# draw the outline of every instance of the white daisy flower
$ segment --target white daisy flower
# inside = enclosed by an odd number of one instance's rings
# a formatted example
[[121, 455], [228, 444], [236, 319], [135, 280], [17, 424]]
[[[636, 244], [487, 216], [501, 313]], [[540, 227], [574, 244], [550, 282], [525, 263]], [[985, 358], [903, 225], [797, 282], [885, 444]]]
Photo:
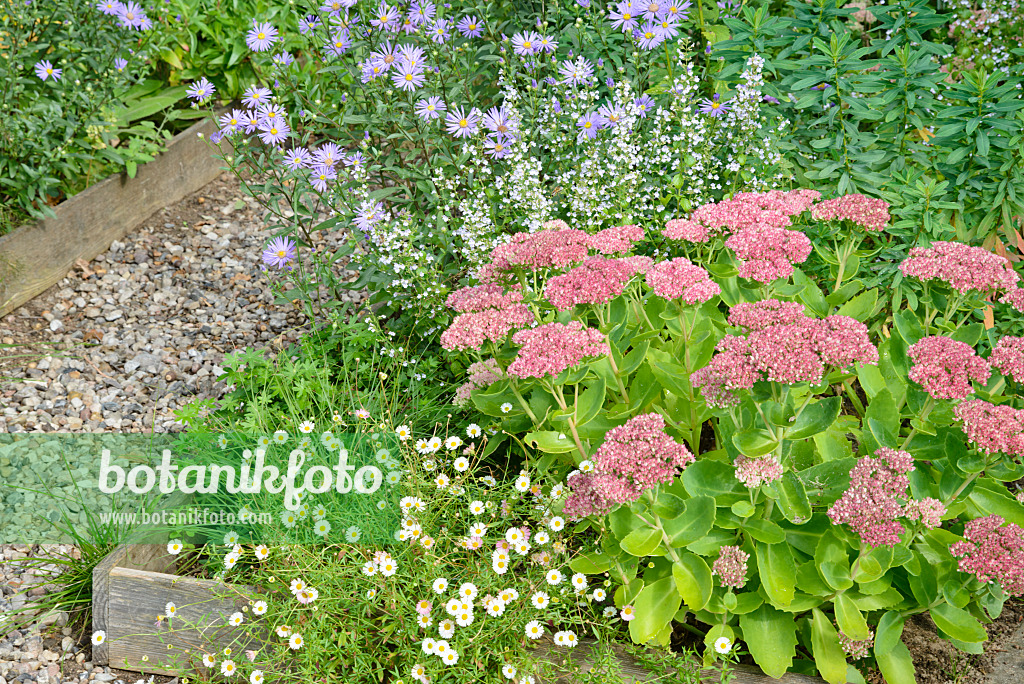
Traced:
[[222, 434], [218, 436], [217, 442], [218, 446], [222, 449], [226, 448], [228, 444], [228, 438]]
[[464, 472], [469, 469], [470, 463], [467, 457], [459, 457], [454, 460], [453, 465], [454, 469], [459, 472]]
[[548, 572], [546, 576], [546, 580], [548, 584], [553, 586], [557, 585], [561, 583], [563, 579], [563, 575], [558, 569], [553, 569]]
[[290, 529], [295, 527], [298, 521], [298, 517], [295, 512], [287, 510], [281, 512], [281, 519], [282, 523], [285, 527]]
[[459, 655], [454, 649], [449, 650], [441, 656], [443, 661], [447, 665], [453, 665], [457, 664], [459, 659]]
[[273, 439], [276, 443], [281, 444], [286, 442], [289, 436], [287, 432], [283, 430], [279, 430], [273, 433]]
[[456, 615], [456, 622], [459, 626], [463, 627], [467, 627], [471, 625], [474, 619], [472, 612], [468, 611], [462, 611]]
[[92, 638], [92, 643], [94, 646], [103, 644], [106, 638], [106, 634], [104, 630], [98, 630], [93, 633]]
[[311, 421], [307, 420], [300, 423], [299, 427], [299, 431], [304, 434], [309, 434], [313, 433], [315, 429], [315, 424]]
[[525, 627], [525, 635], [531, 639], [538, 639], [542, 637], [544, 633], [544, 629], [541, 623], [536, 620], [534, 620], [527, 623]]
[[275, 628], [275, 632], [279, 638], [287, 638], [291, 633], [290, 628], [286, 625], [282, 625]]
[[411, 435], [411, 431], [408, 425], [401, 425], [396, 428], [395, 431], [396, 436], [402, 441], [407, 441]]
[[530, 489], [530, 478], [526, 475], [521, 475], [516, 479], [515, 484], [515, 489], [522, 493], [528, 492]]
[[326, 537], [330, 531], [331, 527], [330, 523], [326, 520], [319, 520], [314, 524], [313, 529], [314, 534], [322, 537]]
[[241, 612], [235, 611], [228, 619], [228, 624], [234, 627], [241, 625], [243, 621], [243, 616]]
[[463, 442], [461, 438], [456, 435], [454, 435], [447, 438], [444, 443], [445, 447], [449, 450], [454, 450], [461, 446]]
[[544, 609], [550, 604], [550, 596], [545, 592], [535, 592], [531, 598], [531, 602], [534, 607], [538, 609]]
[[714, 642], [714, 648], [717, 653], [724, 655], [729, 653], [732, 648], [732, 641], [727, 637], [723, 636], [718, 638]]
[[[480, 522], [471, 524], [469, 530], [471, 536], [479, 537], [483, 537], [486, 533], [487, 529], [487, 524]], [[471, 512], [473, 512], [472, 504], [471, 506]]]
[[293, 650], [299, 650], [303, 646], [304, 642], [303, 637], [298, 633], [290, 635], [288, 645]]
[[585, 473], [591, 473], [594, 469], [594, 465], [592, 461], [588, 460], [584, 460], [579, 464], [578, 468], [580, 472]]
[[435, 484], [438, 489], [444, 489], [448, 487], [450, 483], [450, 478], [446, 474], [440, 473], [435, 479]]
[[598, 588], [593, 591], [592, 596], [593, 600], [600, 602], [605, 600], [607, 594], [603, 588]]
[[253, 606], [253, 614], [257, 616], [261, 616], [265, 614], [268, 610], [268, 606], [267, 602], [261, 600], [255, 602]]
[[167, 552], [171, 555], [178, 555], [183, 549], [183, 545], [180, 539], [174, 539], [169, 542], [167, 546]]
[[208, 668], [213, 668], [216, 664], [216, 659], [214, 655], [210, 654], [204, 654], [202, 661], [204, 665]]
[[232, 676], [237, 672], [237, 667], [233, 660], [227, 659], [229, 660], [224, 660], [221, 664], [221, 668], [220, 670], [222, 675], [228, 677]]
[[551, 530], [556, 532], [560, 531], [564, 529], [565, 523], [564, 519], [559, 516], [555, 516], [549, 521], [548, 525]]
[[455, 625], [451, 620], [444, 620], [439, 624], [438, 629], [439, 635], [443, 638], [447, 639], [454, 637]]
[[349, 543], [355, 543], [360, 539], [361, 535], [361, 530], [356, 526], [350, 526], [346, 531], [345, 535], [346, 539]]
[[587, 580], [585, 575], [581, 573], [577, 573], [572, 576], [571, 581], [573, 587], [577, 593], [581, 593], [587, 589]]
[[478, 590], [475, 584], [467, 582], [462, 584], [459, 589], [459, 595], [463, 598], [469, 601], [473, 601], [478, 594]]
[[509, 664], [505, 664], [502, 668], [502, 673], [505, 678], [511, 680], [515, 678], [517, 670], [513, 665]]
[[433, 581], [432, 586], [433, 591], [439, 595], [444, 593], [447, 589], [449, 584], [447, 579], [442, 577], [443, 578], [438, 578]]
[[474, 423], [467, 426], [466, 431], [468, 437], [473, 438], [479, 437], [482, 433], [480, 426]]
[[533, 539], [535, 544], [542, 545], [547, 544], [550, 540], [549, 534], [544, 530], [540, 530], [534, 535]]
[[513, 407], [511, 403], [507, 402], [501, 404], [500, 407], [501, 412], [506, 414], [510, 412]]
[[382, 562], [381, 561], [379, 568], [382, 575], [386, 577], [392, 576], [396, 573], [397, 569], [397, 565], [393, 559], [388, 559]]
[[264, 680], [264, 675], [262, 671], [258, 670], [254, 670], [250, 675], [249, 682], [250, 680], [250, 684], [263, 684]]

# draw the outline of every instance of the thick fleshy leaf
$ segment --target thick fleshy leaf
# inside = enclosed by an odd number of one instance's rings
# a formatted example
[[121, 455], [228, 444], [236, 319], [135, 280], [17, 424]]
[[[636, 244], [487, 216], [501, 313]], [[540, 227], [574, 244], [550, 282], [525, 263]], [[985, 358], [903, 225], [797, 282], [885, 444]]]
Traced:
[[651, 640], [669, 624], [681, 605], [682, 599], [676, 588], [675, 583], [672, 577], [666, 577], [644, 587], [633, 602], [636, 616], [630, 623], [630, 635], [634, 642], [643, 644]]
[[703, 609], [712, 595], [713, 585], [711, 570], [703, 559], [691, 553], [681, 554], [679, 561], [673, 564], [673, 577], [678, 591], [688, 609], [694, 612]]
[[912, 658], [907, 648], [902, 641], [898, 641], [888, 650], [883, 651], [875, 647], [875, 653], [877, 665], [887, 684], [916, 684], [915, 670]]
[[743, 640], [755, 662], [770, 677], [781, 678], [792, 664], [797, 645], [796, 626], [793, 614], [781, 611], [765, 603], [757, 609], [739, 617]]
[[840, 593], [834, 600], [836, 619], [840, 629], [852, 640], [861, 640], [868, 639], [870, 635], [865, 618], [853, 600], [846, 593]]
[[841, 406], [841, 397], [835, 396], [807, 405], [785, 433], [785, 438], [794, 440], [807, 438], [825, 431], [838, 417]]
[[980, 643], [987, 640], [986, 630], [978, 620], [968, 612], [947, 603], [941, 603], [928, 611], [935, 623], [943, 632], [957, 640], [969, 643]]
[[644, 527], [634, 530], [621, 540], [620, 545], [623, 550], [634, 556], [641, 557], [650, 555], [658, 548], [663, 538], [663, 534], [661, 530]]
[[714, 498], [706, 496], [698, 496], [687, 500], [685, 509], [676, 518], [661, 520], [662, 525], [667, 533], [669, 545], [675, 548], [689, 544], [702, 538], [713, 528], [716, 516], [716, 507]]
[[775, 544], [766, 544], [758, 542], [755, 546], [756, 559], [761, 582], [771, 602], [778, 606], [784, 607], [789, 605], [794, 598], [796, 579], [796, 569], [794, 560], [789, 546], [785, 543]]
[[832, 623], [821, 610], [814, 608], [812, 612], [812, 650], [816, 666], [822, 678], [831, 684], [846, 684], [847, 664], [845, 654], [840, 645], [838, 634]]

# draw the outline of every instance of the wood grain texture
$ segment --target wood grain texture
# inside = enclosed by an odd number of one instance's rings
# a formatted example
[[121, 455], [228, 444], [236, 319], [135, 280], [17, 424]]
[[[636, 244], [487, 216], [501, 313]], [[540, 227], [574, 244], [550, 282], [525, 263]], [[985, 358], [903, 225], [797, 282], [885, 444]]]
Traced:
[[[570, 653], [567, 649], [555, 646], [549, 639], [540, 642], [534, 655], [538, 659], [555, 664], [561, 672], [559, 676], [539, 679], [539, 684], [575, 684], [573, 677], [569, 674], [570, 664], [567, 658], [571, 656], [572, 670], [578, 666], [581, 673], [591, 672], [596, 642], [588, 639], [583, 639]], [[648, 684], [652, 683], [669, 684], [678, 680], [678, 675], [649, 670], [644, 667], [621, 646], [612, 646], [623, 684]], [[826, 684], [822, 679], [789, 672], [779, 679], [771, 678], [755, 667], [737, 664], [734, 668], [734, 677], [732, 681], [736, 684]], [[710, 684], [720, 681], [719, 671], [708, 669], [701, 672], [701, 681]]]
[[[176, 674], [201, 658], [203, 653], [219, 651], [229, 645], [237, 655], [250, 644], [238, 642], [238, 632], [227, 624], [227, 617], [247, 604], [252, 588], [133, 568], [123, 566], [134, 561], [167, 566], [166, 549], [161, 554], [155, 545], [120, 546], [95, 568], [93, 578], [93, 629], [106, 632], [106, 641], [93, 649], [93, 662], [115, 668], [152, 674]], [[165, 614], [167, 602], [173, 602], [177, 608], [177, 617], [171, 622], [157, 623], [157, 616]]]
[[56, 217], [25, 225], [0, 238], [0, 316], [5, 315], [62, 279], [79, 259], [91, 260], [154, 213], [201, 188], [220, 174], [223, 162], [215, 158], [205, 138], [217, 130], [211, 120], [204, 120], [172, 138], [164, 152], [151, 162], [139, 166], [135, 179], [129, 179], [126, 173], [112, 175], [55, 207]]

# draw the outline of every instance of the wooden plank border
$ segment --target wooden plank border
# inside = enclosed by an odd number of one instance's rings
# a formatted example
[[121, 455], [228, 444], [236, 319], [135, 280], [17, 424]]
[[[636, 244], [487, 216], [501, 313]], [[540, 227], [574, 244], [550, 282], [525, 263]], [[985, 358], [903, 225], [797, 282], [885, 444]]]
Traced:
[[152, 161], [139, 166], [135, 178], [131, 179], [124, 173], [112, 175], [55, 207], [56, 217], [43, 219], [36, 223], [24, 225], [0, 237], [0, 316], [6, 315], [65, 277], [77, 259], [91, 260], [157, 211], [176, 202], [207, 184], [222, 172], [222, 161], [215, 158], [207, 142], [208, 137], [217, 130], [213, 120], [205, 119], [172, 138], [165, 151]]

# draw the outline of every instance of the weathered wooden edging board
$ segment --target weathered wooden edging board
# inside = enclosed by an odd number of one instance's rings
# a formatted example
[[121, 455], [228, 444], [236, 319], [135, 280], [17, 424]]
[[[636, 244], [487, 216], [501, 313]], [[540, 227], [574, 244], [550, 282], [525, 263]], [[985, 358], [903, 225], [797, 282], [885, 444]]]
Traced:
[[[93, 574], [93, 631], [102, 630], [106, 635], [105, 642], [92, 648], [94, 664], [150, 674], [179, 674], [160, 665], [174, 660], [184, 662], [183, 652], [195, 654], [214, 653], [231, 644], [235, 638], [234, 629], [227, 625], [227, 617], [247, 604], [244, 596], [250, 587], [229, 585], [219, 582], [179, 576], [155, 570], [173, 571], [173, 558], [167, 556], [165, 547], [158, 545], [120, 546], [95, 568]], [[172, 623], [157, 623], [157, 616], [164, 614], [167, 602], [174, 602], [178, 615]], [[242, 651], [235, 643], [236, 652]]]
[[0, 316], [5, 315], [47, 289], [66, 275], [78, 259], [89, 261], [154, 213], [201, 188], [220, 174], [223, 162], [212, 155], [206, 138], [216, 130], [213, 120], [206, 119], [172, 138], [164, 152], [152, 161], [139, 166], [135, 178], [131, 179], [124, 173], [112, 175], [60, 204], [54, 210], [57, 216], [22, 226], [0, 237]]
[[[97, 566], [93, 574], [93, 629], [106, 632], [106, 642], [93, 648], [93, 663], [150, 674], [182, 674], [159, 666], [168, 656], [167, 643], [173, 643], [177, 654], [184, 648], [197, 652], [215, 652], [230, 644], [234, 638], [233, 630], [225, 624], [227, 617], [245, 604], [244, 594], [254, 591], [249, 587], [234, 587], [219, 582], [172, 575], [174, 560], [161, 545], [120, 546]], [[589, 662], [595, 642], [583, 639], [571, 653], [547, 641], [539, 643], [535, 656], [540, 660], [551, 663], [559, 670], [568, 655], [584, 674], [590, 670]], [[769, 677], [756, 668], [741, 665], [734, 668], [734, 683], [742, 684], [826, 684], [820, 678], [788, 673], [779, 679]], [[671, 682], [665, 674], [645, 669], [620, 646], [614, 649], [625, 684]], [[191, 625], [204, 624], [204, 629], [174, 629], [173, 634], [163, 633], [155, 624], [156, 616], [162, 614], [168, 601], [175, 603], [182, 622]], [[569, 676], [559, 676], [557, 680], [545, 679], [541, 684], [575, 684]], [[702, 682], [718, 682], [718, 670], [707, 670], [702, 675]], [[236, 654], [241, 651], [235, 643]]]

